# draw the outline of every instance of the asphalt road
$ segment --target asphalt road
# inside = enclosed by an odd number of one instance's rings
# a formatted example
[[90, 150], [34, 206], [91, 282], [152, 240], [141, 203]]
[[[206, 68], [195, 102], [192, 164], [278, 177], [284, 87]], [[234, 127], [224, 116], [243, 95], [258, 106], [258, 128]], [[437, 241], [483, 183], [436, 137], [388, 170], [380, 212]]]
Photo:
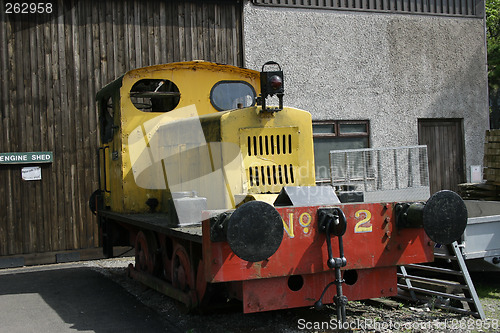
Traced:
[[42, 266], [0, 270], [0, 332], [115, 332], [179, 332], [180, 330], [140, 302], [131, 295], [123, 288], [103, 275], [78, 263], [70, 264]]

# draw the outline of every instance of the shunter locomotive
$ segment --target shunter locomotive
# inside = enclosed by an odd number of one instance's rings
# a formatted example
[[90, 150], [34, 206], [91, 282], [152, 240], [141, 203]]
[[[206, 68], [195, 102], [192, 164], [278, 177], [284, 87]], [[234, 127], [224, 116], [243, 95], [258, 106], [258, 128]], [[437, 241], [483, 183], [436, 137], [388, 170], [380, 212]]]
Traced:
[[464, 203], [453, 191], [442, 191], [435, 194], [426, 202], [340, 202], [332, 186], [315, 186], [315, 176], [311, 115], [306, 111], [283, 106], [284, 78], [280, 66], [273, 62], [265, 63], [261, 72], [232, 66], [199, 61], [159, 65], [131, 70], [99, 91], [97, 95], [99, 122], [99, 188], [90, 199], [90, 207], [98, 216], [105, 256], [113, 257], [113, 246], [130, 245], [135, 247], [135, 265], [130, 265], [129, 272], [132, 277], [180, 301], [192, 309], [208, 302], [215, 295], [242, 300], [244, 313], [336, 303], [338, 316], [344, 318], [346, 301], [395, 295], [397, 291], [396, 265], [433, 261], [434, 242], [445, 244], [458, 239], [465, 228], [467, 213]]

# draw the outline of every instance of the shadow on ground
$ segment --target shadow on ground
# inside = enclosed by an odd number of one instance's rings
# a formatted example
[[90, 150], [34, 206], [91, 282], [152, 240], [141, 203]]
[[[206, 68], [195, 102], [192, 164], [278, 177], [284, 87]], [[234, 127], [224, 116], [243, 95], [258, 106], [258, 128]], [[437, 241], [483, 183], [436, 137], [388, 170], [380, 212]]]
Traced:
[[86, 267], [69, 267], [64, 268], [8, 270], [0, 271], [0, 319], [3, 331], [12, 332], [62, 332], [75, 330], [79, 331], [106, 332], [181, 332], [171, 323], [167, 322], [154, 311], [150, 309], [136, 299], [123, 288], [96, 271]]

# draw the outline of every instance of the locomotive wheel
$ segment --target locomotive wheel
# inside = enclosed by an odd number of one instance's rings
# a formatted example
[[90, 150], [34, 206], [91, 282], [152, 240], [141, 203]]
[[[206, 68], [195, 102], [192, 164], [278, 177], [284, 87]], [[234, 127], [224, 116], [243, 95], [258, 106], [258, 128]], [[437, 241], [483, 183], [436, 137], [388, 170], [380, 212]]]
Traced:
[[196, 291], [198, 298], [199, 301], [202, 302], [206, 293], [207, 287], [207, 283], [204, 274], [204, 267], [203, 260], [200, 260], [198, 264], [197, 272], [196, 277]]
[[195, 290], [195, 281], [194, 276], [188, 254], [185, 249], [182, 245], [177, 244], [174, 248], [172, 259], [172, 264], [171, 268], [172, 276], [172, 285], [177, 288], [183, 291]]
[[172, 273], [171, 268], [172, 270], [173, 241], [169, 238], [167, 236], [161, 235], [161, 253], [163, 268], [162, 266], [163, 272], [163, 276], [165, 280], [170, 281], [171, 281]]
[[154, 234], [150, 232], [144, 231], [140, 231], [137, 235], [135, 245], [135, 266], [137, 270], [149, 273], [150, 274], [154, 274], [156, 265], [156, 251], [158, 247], [156, 239]]

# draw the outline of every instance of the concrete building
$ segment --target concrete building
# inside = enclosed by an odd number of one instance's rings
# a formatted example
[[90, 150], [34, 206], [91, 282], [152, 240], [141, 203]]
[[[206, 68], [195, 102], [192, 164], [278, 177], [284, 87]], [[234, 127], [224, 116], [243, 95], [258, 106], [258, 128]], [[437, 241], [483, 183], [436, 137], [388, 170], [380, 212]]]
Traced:
[[[317, 166], [328, 164], [327, 149], [402, 146], [428, 144], [431, 190], [456, 189], [456, 184], [470, 180], [470, 166], [483, 164], [484, 131], [489, 128], [484, 9], [484, 3], [446, 2], [394, 1], [389, 3], [382, 1], [349, 1], [342, 7], [343, 2], [317, 1], [271, 1], [254, 0], [244, 3], [243, 18], [244, 66], [258, 70], [268, 59], [278, 62], [285, 72], [286, 87], [285, 104], [309, 110], [317, 122], [314, 127], [315, 133], [331, 131], [331, 139], [316, 138]], [[318, 178], [327, 178], [324, 172], [319, 169]], [[332, 124], [329, 129], [325, 124]]]

